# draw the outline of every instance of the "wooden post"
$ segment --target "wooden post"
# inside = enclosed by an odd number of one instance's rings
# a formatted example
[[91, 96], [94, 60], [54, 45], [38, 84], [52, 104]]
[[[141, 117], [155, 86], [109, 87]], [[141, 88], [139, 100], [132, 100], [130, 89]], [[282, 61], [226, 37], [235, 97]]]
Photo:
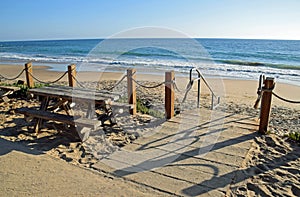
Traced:
[[32, 64], [33, 63], [29, 62], [25, 64], [25, 68], [26, 78], [27, 85], [29, 88], [33, 88], [34, 86], [34, 81], [32, 75], [33, 75], [32, 68]]
[[74, 64], [72, 64], [68, 66], [68, 76], [69, 86], [71, 87], [75, 87], [76, 85], [76, 79], [75, 81], [76, 73], [76, 65]]
[[135, 115], [137, 110], [136, 107], [136, 85], [133, 79], [136, 80], [136, 74], [135, 76], [136, 70], [134, 69], [128, 69], [127, 72], [127, 81], [128, 97], [128, 103], [133, 105], [133, 107], [134, 108], [130, 109], [130, 114]]
[[174, 103], [175, 98], [174, 87], [172, 83], [173, 82], [175, 78], [174, 71], [170, 71], [165, 73], [165, 79], [166, 83], [165, 88], [165, 102], [166, 118], [168, 119], [172, 119], [170, 118], [174, 117]]
[[268, 127], [270, 113], [272, 96], [272, 91], [275, 85], [274, 82], [274, 78], [267, 77], [265, 81], [264, 79], [264, 85], [263, 90], [267, 90], [263, 92], [261, 104], [260, 119], [259, 132], [263, 134], [266, 134]]

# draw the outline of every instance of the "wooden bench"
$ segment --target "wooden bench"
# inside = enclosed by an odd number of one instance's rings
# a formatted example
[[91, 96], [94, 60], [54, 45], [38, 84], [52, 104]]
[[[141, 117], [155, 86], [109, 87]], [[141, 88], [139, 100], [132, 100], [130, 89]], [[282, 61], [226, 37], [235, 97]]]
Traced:
[[[85, 128], [89, 128], [94, 130], [101, 125], [101, 122], [97, 120], [90, 119], [82, 117], [75, 117], [67, 115], [55, 113], [49, 111], [45, 111], [37, 109], [31, 108], [23, 107], [15, 110], [16, 113], [24, 114], [26, 116], [37, 118], [45, 120], [50, 120], [64, 123], [69, 125], [82, 127]], [[78, 134], [82, 141], [85, 141], [89, 136], [89, 130], [85, 129], [81, 129]]]

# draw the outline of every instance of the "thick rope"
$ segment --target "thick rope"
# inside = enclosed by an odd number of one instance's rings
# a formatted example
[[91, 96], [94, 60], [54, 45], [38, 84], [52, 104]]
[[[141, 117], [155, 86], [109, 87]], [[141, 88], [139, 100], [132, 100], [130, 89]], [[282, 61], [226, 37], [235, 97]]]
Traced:
[[279, 99], [286, 102], [296, 104], [300, 104], [300, 101], [295, 101], [287, 99], [284, 98], [280, 96], [273, 92], [272, 93], [273, 95]]
[[[198, 74], [198, 78], [194, 79], [192, 79], [192, 70], [196, 68], [192, 68], [190, 71], [190, 80], [186, 88], [184, 97], [181, 103], [184, 103], [186, 101], [187, 97], [188, 94], [191, 89], [192, 89], [194, 82], [198, 81], [202, 79], [204, 83], [207, 87], [211, 93], [212, 94], [212, 98], [214, 97], [218, 99], [218, 105], [219, 103], [219, 98], [214, 92], [208, 83], [203, 76], [201, 72], [197, 69], [196, 70]], [[176, 84], [174, 85], [178, 92], [182, 92], [177, 86]], [[213, 106], [213, 101], [212, 104]]]
[[180, 104], [183, 104], [186, 100], [189, 92], [192, 88], [193, 84], [194, 81], [190, 81], [192, 82], [188, 82], [188, 83], [185, 90], [180, 90], [177, 85], [175, 81], [174, 85], [175, 91], [176, 89], [179, 93], [183, 93], [184, 91], [184, 96]]
[[255, 103], [254, 108], [258, 109], [258, 105], [262, 97], [262, 93], [265, 92], [270, 92], [277, 98], [283, 101], [290, 103], [296, 104], [300, 104], [300, 101], [296, 101], [287, 99], [280, 96], [274, 92], [273, 91], [273, 90], [275, 86], [274, 84], [273, 88], [267, 89], [263, 87], [262, 88], [262, 84], [263, 82], [265, 77], [263, 76], [265, 75], [260, 75], [259, 82], [259, 86], [257, 91], [258, 97]]
[[136, 84], [144, 88], [151, 89], [153, 88], [157, 88], [163, 85], [168, 84], [174, 84], [174, 82], [173, 81], [169, 82], [165, 81], [153, 86], [147, 86], [142, 84], [135, 80], [136, 79], [131, 78]]
[[52, 84], [56, 83], [62, 79], [68, 72], [67, 70], [66, 72], [62, 74], [59, 78], [55, 80], [50, 82], [46, 82], [39, 79], [30, 73], [29, 73], [32, 77], [34, 79], [40, 83], [47, 84]]
[[257, 90], [257, 94], [258, 96], [255, 102], [254, 107], [256, 109], [257, 109], [262, 97], [262, 85], [265, 77], [263, 76], [265, 75], [260, 75], [259, 81], [259, 85]]
[[180, 93], [184, 92], [178, 88], [176, 81], [175, 80], [174, 85], [175, 90], [179, 92]]
[[78, 80], [76, 77], [71, 74], [72, 77], [80, 87], [84, 88], [88, 88], [86, 87], [79, 81]]
[[[124, 75], [113, 87], [109, 88], [106, 89], [109, 91], [110, 91], [117, 87], [117, 86], [121, 84], [121, 82], [125, 79], [126, 75]], [[80, 87], [84, 88], [88, 88], [84, 86], [76, 77], [72, 75], [72, 77]]]
[[0, 74], [0, 78], [7, 80], [14, 80], [18, 78], [22, 75], [25, 70], [24, 68], [16, 77], [10, 78], [4, 76]]
[[121, 82], [125, 79], [127, 75], [123, 75], [123, 77], [112, 87], [106, 89], [110, 91], [112, 90], [117, 87], [117, 86], [121, 84]]
[[187, 85], [184, 97], [181, 103], [182, 105], [186, 100], [187, 96], [190, 90], [192, 89], [193, 85], [193, 80], [191, 83], [190, 81]]

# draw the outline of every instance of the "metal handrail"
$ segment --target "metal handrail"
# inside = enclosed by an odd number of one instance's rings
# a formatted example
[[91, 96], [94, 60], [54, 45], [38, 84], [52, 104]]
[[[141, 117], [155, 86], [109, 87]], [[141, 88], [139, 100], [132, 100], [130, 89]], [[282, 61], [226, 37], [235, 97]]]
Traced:
[[[199, 69], [195, 68], [191, 68], [190, 71], [190, 82], [191, 86], [195, 81], [198, 81], [198, 85], [197, 102], [197, 108], [201, 107], [200, 106], [200, 83], [202, 78], [204, 83], [205, 84], [211, 93], [212, 95], [211, 105], [211, 109], [215, 109], [213, 108], [216, 107], [216, 106], [220, 104], [220, 97], [216, 95], [202, 74]], [[194, 69], [198, 74], [198, 78], [196, 79], [192, 79], [192, 73]], [[214, 105], [214, 97], [217, 98], [217, 105], [215, 106]]]

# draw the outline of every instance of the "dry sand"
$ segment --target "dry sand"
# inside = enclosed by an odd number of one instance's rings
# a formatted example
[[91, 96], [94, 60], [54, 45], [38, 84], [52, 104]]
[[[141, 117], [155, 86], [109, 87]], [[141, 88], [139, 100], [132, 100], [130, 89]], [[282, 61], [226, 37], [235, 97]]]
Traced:
[[[0, 149], [0, 190], [1, 196], [22, 195], [66, 195], [93, 196], [97, 195], [108, 196], [122, 196], [166, 195], [150, 188], [99, 172], [95, 172], [90, 168], [96, 161], [95, 157], [87, 152], [83, 144], [73, 141], [60, 125], [51, 124], [48, 129], [44, 129], [42, 133], [37, 136], [30, 132], [31, 125], [25, 121], [21, 115], [14, 114], [13, 109], [24, 106], [39, 106], [38, 102], [34, 100], [18, 99], [12, 99], [7, 103], [0, 103]], [[273, 97], [270, 130], [277, 134], [257, 137], [250, 152], [241, 169], [241, 180], [234, 181], [228, 194], [232, 196], [300, 196], [299, 146], [283, 137], [278, 137], [291, 131], [299, 132], [300, 106], [283, 102]], [[220, 109], [230, 112], [258, 115], [259, 111], [252, 108], [257, 95], [257, 81], [235, 80], [223, 79], [221, 86], [225, 91], [225, 98], [222, 98], [223, 104]], [[122, 77], [124, 73], [113, 73], [79, 72], [78, 79], [82, 82], [91, 85], [91, 80], [103, 81], [102, 86], [113, 85]], [[300, 98], [300, 87], [286, 84], [276, 84], [275, 92], [284, 97], [296, 100]], [[33, 72], [36, 77], [45, 81], [53, 81], [64, 73], [48, 71], [46, 66], [34, 66]], [[145, 98], [153, 98], [152, 103], [163, 103], [163, 86], [155, 90], [150, 91], [141, 89]], [[132, 122], [131, 128], [146, 129], [147, 117], [141, 117], [119, 119], [122, 124]], [[23, 66], [0, 65], [1, 74], [8, 77], [13, 77], [22, 70]], [[137, 74], [137, 80], [142, 81], [155, 81], [151, 83], [145, 83], [149, 85], [164, 81], [164, 76], [158, 76]], [[201, 107], [209, 107], [210, 101], [209, 91], [202, 85]], [[184, 107], [195, 107], [195, 101], [196, 90], [194, 87]], [[183, 90], [188, 82], [187, 78], [180, 76], [175, 79], [179, 88]], [[106, 153], [113, 151], [112, 144], [105, 139], [97, 139], [109, 144]], [[221, 80], [209, 79], [209, 83], [218, 84]], [[183, 97], [183, 93], [177, 93], [179, 103]], [[125, 81], [124, 84], [116, 91], [124, 91]], [[62, 80], [67, 82], [67, 76]], [[24, 79], [23, 74], [19, 79]]]
[[159, 192], [155, 191], [121, 179], [97, 172], [87, 170], [55, 158], [38, 152], [34, 153], [34, 150], [27, 150], [22, 146], [18, 146], [14, 143], [0, 139], [1, 146], [0, 157], [0, 178], [1, 182], [0, 187], [0, 192], [1, 196], [132, 196], [132, 194], [139, 196], [159, 196]]

